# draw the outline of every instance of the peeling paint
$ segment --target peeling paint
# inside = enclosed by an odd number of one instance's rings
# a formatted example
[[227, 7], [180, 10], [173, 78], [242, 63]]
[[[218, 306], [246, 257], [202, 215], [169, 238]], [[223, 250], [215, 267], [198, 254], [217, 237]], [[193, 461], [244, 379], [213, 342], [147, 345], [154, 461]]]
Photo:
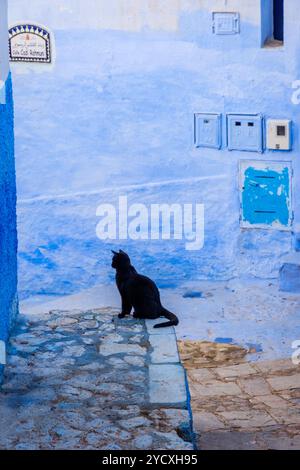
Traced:
[[[280, 225], [287, 228], [290, 224], [290, 176], [289, 167], [284, 167], [281, 171], [272, 169], [270, 164], [270, 168], [263, 169], [251, 166], [245, 170], [245, 174], [244, 185], [242, 197], [243, 220], [254, 226], [261, 225], [271, 226], [276, 225]], [[268, 182], [262, 184], [261, 181]]]

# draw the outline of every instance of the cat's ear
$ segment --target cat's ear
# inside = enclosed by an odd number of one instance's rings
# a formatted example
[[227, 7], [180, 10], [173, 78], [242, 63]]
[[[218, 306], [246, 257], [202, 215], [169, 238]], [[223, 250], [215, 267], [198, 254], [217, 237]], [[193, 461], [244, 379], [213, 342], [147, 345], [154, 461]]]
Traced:
[[120, 248], [119, 253], [123, 254], [127, 254], [122, 250]]
[[113, 250], [112, 250], [110, 251], [115, 255], [119, 254], [115, 251]]

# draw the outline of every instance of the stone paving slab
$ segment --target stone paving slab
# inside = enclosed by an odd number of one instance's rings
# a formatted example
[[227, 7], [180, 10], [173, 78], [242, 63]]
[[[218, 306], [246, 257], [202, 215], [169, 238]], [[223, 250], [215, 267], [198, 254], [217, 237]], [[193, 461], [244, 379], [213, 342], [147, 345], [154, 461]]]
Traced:
[[162, 323], [167, 320], [163, 317], [155, 320], [146, 320], [145, 322], [148, 334], [151, 335], [162, 335], [175, 334], [175, 329], [174, 327], [160, 328], [157, 329], [153, 327], [157, 324]]
[[291, 376], [284, 375], [282, 376], [269, 378], [268, 381], [273, 390], [278, 391], [280, 391], [288, 389], [300, 389], [300, 372], [299, 374], [295, 374]]
[[299, 366], [294, 365], [290, 359], [284, 359], [251, 363], [242, 362], [234, 364], [213, 366], [209, 368], [196, 366], [195, 358], [185, 354], [183, 362], [187, 369], [192, 406], [194, 427], [197, 438], [198, 448], [205, 450], [266, 450], [270, 449], [285, 450], [300, 450], [300, 381]]
[[[187, 406], [183, 367], [179, 364], [151, 364], [152, 349], [145, 323], [131, 318], [119, 320], [114, 309], [105, 308], [86, 311], [52, 311], [42, 315], [21, 315], [8, 347], [8, 358], [3, 384], [0, 390], [0, 449], [103, 449], [192, 450], [190, 416]], [[153, 373], [154, 367], [159, 367], [162, 374]], [[155, 394], [149, 383], [150, 374], [150, 383], [155, 384]], [[155, 351], [159, 359], [160, 353]]]
[[149, 338], [150, 344], [153, 349], [151, 353], [151, 363], [155, 364], [170, 363], [178, 363], [180, 362], [177, 345], [177, 342], [175, 334], [169, 334], [165, 335], [150, 335]]
[[184, 369], [181, 364], [151, 364], [149, 367], [149, 385], [150, 403], [155, 404], [173, 404], [182, 407], [186, 407], [187, 397]]

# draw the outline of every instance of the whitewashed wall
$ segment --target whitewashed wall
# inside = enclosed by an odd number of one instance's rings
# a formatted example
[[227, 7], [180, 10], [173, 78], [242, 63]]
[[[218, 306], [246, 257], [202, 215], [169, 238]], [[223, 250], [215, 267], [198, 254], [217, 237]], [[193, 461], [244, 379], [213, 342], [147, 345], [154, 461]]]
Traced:
[[170, 32], [178, 31], [180, 23], [180, 14], [203, 10], [209, 10], [231, 11], [242, 10], [244, 19], [257, 25], [260, 20], [260, 14], [258, 8], [261, 0], [208, 0], [51, 0], [31, 0], [27, 2], [20, 0], [10, 0], [10, 18], [24, 20], [35, 19], [43, 24], [46, 17], [48, 25], [55, 29], [102, 29], [138, 32], [149, 29]]
[[[0, 104], [4, 99], [3, 92], [3, 88], [9, 72], [8, 48], [7, 46], [8, 42], [7, 19], [7, 0], [0, 0]], [[1, 91], [2, 88], [2, 93]]]

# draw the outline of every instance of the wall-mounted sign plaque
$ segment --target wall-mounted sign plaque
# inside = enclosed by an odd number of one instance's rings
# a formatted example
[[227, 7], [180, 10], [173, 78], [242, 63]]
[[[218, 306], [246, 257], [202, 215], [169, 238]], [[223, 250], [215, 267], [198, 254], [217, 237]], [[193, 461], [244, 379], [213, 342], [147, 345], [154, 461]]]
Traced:
[[11, 27], [9, 30], [9, 53], [10, 61], [17, 62], [28, 62], [51, 63], [51, 48], [50, 33], [44, 28], [37, 25], [27, 24], [22, 24]]

